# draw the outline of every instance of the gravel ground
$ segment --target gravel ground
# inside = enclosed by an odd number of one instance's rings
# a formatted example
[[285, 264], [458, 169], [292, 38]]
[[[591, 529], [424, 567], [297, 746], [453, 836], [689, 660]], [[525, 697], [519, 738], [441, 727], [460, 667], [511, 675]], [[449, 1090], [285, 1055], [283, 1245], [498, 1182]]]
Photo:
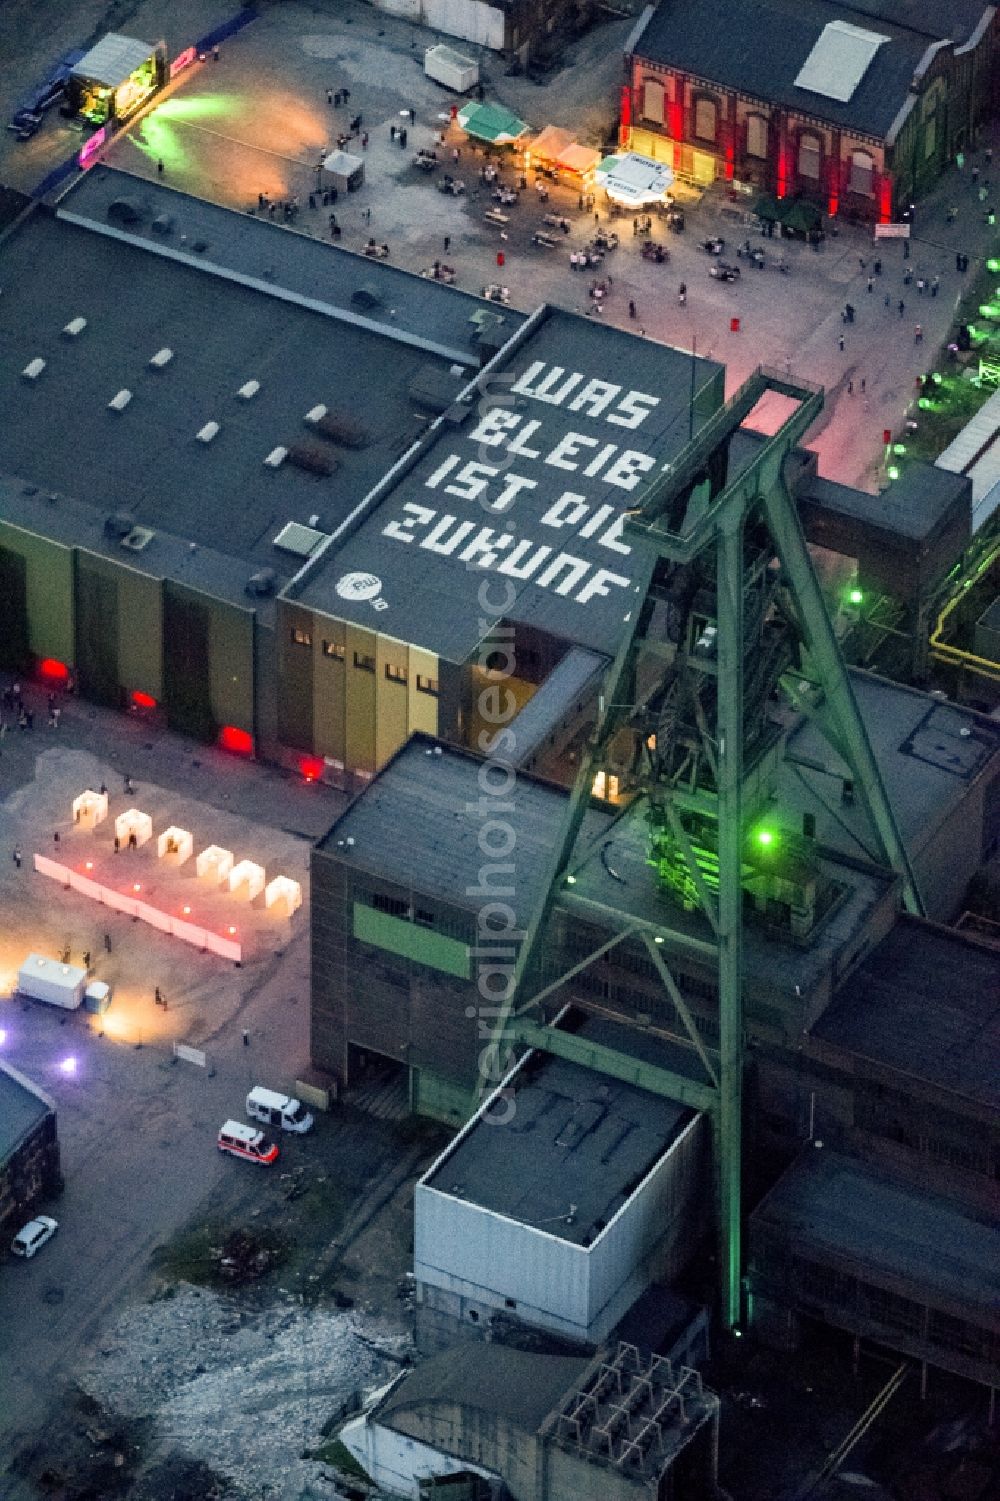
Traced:
[[132, 1308], [121, 1317], [78, 1379], [80, 1387], [120, 1421], [154, 1420], [157, 1448], [180, 1452], [226, 1478], [253, 1498], [266, 1495], [269, 1501], [299, 1501], [312, 1495], [334, 1496], [328, 1467], [301, 1456], [322, 1441], [321, 1428], [331, 1415], [358, 1391], [363, 1397], [389, 1380], [410, 1348], [409, 1336], [400, 1332], [399, 1324], [353, 1312], [304, 1310], [292, 1294], [264, 1309], [251, 1309], [227, 1296], [181, 1284], [174, 1295]]

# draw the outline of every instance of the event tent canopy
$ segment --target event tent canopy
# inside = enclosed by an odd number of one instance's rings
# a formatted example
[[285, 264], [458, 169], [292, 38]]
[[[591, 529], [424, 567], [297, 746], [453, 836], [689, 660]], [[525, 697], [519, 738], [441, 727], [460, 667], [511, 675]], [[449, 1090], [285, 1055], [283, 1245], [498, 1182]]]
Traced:
[[604, 158], [595, 169], [598, 185], [604, 188], [609, 198], [633, 209], [664, 201], [674, 180], [673, 170], [666, 164], [633, 152]]
[[600, 153], [575, 142], [572, 132], [549, 124], [527, 147], [531, 156], [583, 175], [593, 170], [600, 161]]
[[528, 132], [530, 127], [510, 111], [497, 104], [471, 102], [458, 111], [457, 122], [467, 134], [496, 145], [510, 144], [518, 140]]

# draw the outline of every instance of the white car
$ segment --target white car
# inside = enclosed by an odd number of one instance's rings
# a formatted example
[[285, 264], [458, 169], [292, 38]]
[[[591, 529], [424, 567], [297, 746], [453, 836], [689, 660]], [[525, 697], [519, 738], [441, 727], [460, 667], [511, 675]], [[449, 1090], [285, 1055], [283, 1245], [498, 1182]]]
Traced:
[[20, 1230], [11, 1243], [11, 1253], [29, 1259], [54, 1235], [58, 1227], [57, 1221], [49, 1216], [41, 1215], [31, 1221]]

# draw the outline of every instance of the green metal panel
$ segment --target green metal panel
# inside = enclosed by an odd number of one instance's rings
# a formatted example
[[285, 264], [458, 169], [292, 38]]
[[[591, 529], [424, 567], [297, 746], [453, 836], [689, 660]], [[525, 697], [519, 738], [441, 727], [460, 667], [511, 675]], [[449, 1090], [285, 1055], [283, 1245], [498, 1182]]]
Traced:
[[669, 1070], [664, 1069], [558, 1028], [539, 1025], [522, 1017], [508, 1023], [503, 1038], [507, 1044], [520, 1042], [582, 1066], [635, 1085], [713, 1115], [718, 1108], [718, 1098], [714, 1089]]
[[464, 979], [471, 977], [471, 961], [467, 945], [401, 918], [382, 913], [363, 903], [355, 901], [353, 908], [353, 932], [355, 938], [415, 962]]
[[474, 1091], [463, 1087], [439, 1075], [423, 1069], [413, 1069], [411, 1073], [412, 1109], [415, 1114], [437, 1120], [452, 1127], [459, 1127], [468, 1120], [480, 1103]]

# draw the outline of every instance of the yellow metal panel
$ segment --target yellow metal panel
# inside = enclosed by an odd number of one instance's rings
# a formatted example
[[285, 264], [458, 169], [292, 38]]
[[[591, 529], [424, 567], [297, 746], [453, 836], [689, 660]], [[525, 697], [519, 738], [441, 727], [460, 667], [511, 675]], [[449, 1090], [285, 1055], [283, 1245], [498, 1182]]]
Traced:
[[387, 669], [409, 671], [407, 645], [392, 638], [380, 636], [376, 638], [376, 707], [375, 750], [378, 766], [382, 766], [406, 740], [409, 734], [408, 693], [409, 684], [391, 679], [387, 674]]
[[410, 734], [418, 731], [433, 735], [439, 734], [439, 700], [435, 695], [419, 690], [417, 686], [418, 677], [439, 683], [440, 663], [437, 656], [421, 648], [409, 646], [408, 717]]
[[[313, 620], [313, 705], [314, 747], [315, 753], [345, 762], [345, 729], [348, 658], [346, 639], [347, 629], [344, 622], [322, 615], [314, 615]], [[323, 643], [334, 643], [345, 647], [342, 660], [327, 654]]]
[[375, 674], [355, 665], [356, 661], [368, 657], [376, 659], [377, 634], [348, 624], [346, 628], [345, 697], [346, 730], [344, 760], [348, 769], [371, 773], [376, 770], [376, 732], [377, 682]]

